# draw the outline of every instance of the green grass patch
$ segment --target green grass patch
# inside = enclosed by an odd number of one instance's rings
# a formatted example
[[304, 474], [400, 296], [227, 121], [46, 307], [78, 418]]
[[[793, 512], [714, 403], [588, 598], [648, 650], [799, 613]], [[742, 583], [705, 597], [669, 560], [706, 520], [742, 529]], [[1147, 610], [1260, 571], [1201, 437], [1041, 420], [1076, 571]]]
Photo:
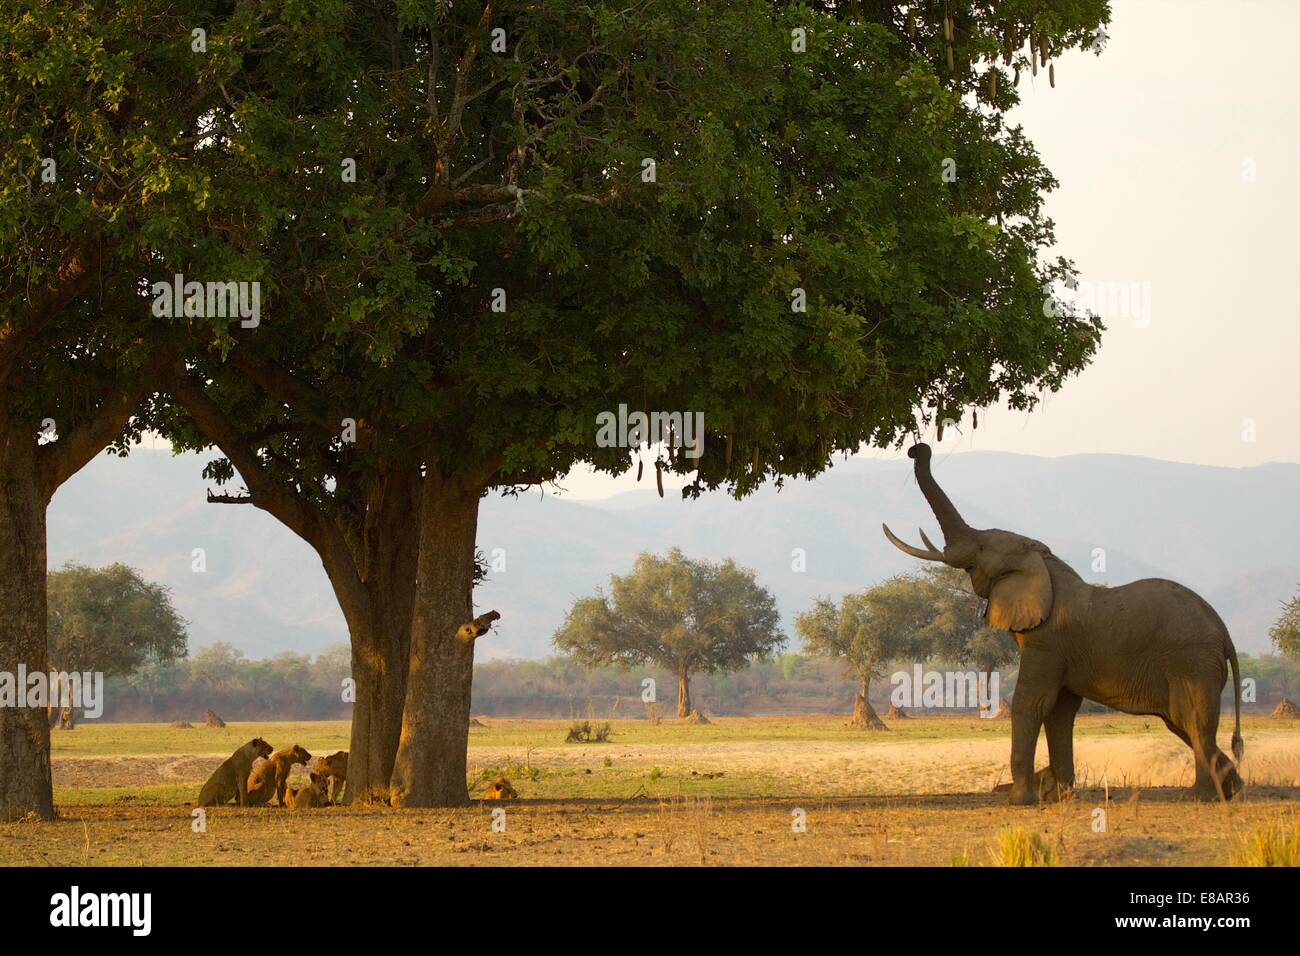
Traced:
[[349, 747], [350, 721], [341, 720], [309, 722], [262, 722], [232, 723], [223, 728], [207, 728], [199, 724], [189, 729], [174, 728], [167, 724], [102, 723], [84, 720], [74, 731], [54, 730], [50, 733], [53, 757], [92, 756], [117, 756], [155, 754], [229, 754], [254, 737], [263, 737], [277, 749], [299, 744], [312, 752], [331, 753]]
[[55, 806], [145, 806], [164, 805], [173, 806], [197, 800], [198, 788], [194, 783], [170, 784], [142, 786], [68, 787], [54, 786]]

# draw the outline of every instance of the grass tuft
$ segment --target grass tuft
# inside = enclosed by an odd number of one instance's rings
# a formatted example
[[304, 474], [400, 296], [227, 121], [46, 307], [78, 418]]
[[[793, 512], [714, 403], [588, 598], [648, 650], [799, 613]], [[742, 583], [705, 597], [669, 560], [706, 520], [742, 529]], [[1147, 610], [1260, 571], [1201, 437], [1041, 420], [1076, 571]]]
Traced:
[[1262, 867], [1300, 867], [1300, 818], [1294, 818], [1289, 821], [1278, 820], [1260, 825], [1238, 841], [1230, 853], [1230, 863], [1235, 866]]
[[988, 850], [993, 866], [1014, 867], [1050, 867], [1058, 865], [1056, 854], [1044, 836], [1036, 831], [1030, 831], [1023, 827], [1015, 827], [1002, 830], [997, 836], [995, 845]]

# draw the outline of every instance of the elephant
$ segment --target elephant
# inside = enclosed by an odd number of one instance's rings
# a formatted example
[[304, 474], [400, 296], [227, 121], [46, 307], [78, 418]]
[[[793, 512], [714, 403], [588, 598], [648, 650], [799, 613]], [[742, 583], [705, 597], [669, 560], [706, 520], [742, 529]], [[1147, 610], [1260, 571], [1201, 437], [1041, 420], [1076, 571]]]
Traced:
[[1126, 713], [1161, 717], [1168, 729], [1192, 749], [1195, 759], [1194, 795], [1199, 799], [1228, 800], [1244, 786], [1236, 767], [1216, 744], [1226, 660], [1233, 673], [1236, 723], [1230, 747], [1238, 764], [1245, 750], [1241, 734], [1241, 685], [1237, 655], [1226, 626], [1211, 606], [1192, 590], [1170, 580], [1146, 579], [1115, 587], [1091, 586], [1040, 541], [1002, 530], [970, 528], [931, 475], [929, 446], [920, 442], [909, 449], [916, 480], [939, 523], [945, 543], [941, 550], [921, 531], [922, 548], [907, 545], [882, 524], [887, 539], [906, 554], [966, 570], [975, 593], [987, 601], [986, 622], [990, 628], [1009, 630], [1020, 647], [1020, 670], [1012, 702], [1011, 803], [1035, 804], [1034, 761], [1040, 729], [1045, 728], [1051, 769], [1059, 786], [1067, 791], [1074, 783], [1072, 732], [1076, 715], [1084, 697]]

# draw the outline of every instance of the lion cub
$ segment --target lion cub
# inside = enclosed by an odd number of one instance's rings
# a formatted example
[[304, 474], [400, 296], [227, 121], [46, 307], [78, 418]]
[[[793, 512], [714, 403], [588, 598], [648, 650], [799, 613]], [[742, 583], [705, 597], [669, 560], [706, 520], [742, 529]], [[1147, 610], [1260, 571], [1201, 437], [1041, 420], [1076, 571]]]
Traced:
[[202, 787], [198, 800], [199, 807], [227, 804], [232, 798], [241, 806], [248, 806], [248, 782], [253, 762], [259, 757], [266, 757], [272, 753], [272, 747], [259, 736], [243, 745], [221, 764]]
[[310, 783], [307, 787], [289, 788], [286, 793], [287, 807], [291, 810], [300, 810], [326, 806], [327, 801], [325, 784], [327, 778], [313, 771], [310, 775]]
[[318, 774], [329, 781], [329, 792], [328, 799], [331, 804], [337, 803], [339, 797], [343, 791], [347, 776], [349, 752], [345, 751], [339, 751], [331, 755], [316, 758], [313, 769]]
[[488, 800], [496, 800], [515, 799], [519, 796], [506, 777], [502, 776], [495, 779], [488, 788], [484, 795], [483, 799]]
[[288, 779], [292, 766], [300, 763], [306, 766], [312, 759], [311, 754], [297, 744], [292, 747], [277, 751], [271, 755], [265, 763], [254, 769], [247, 784], [249, 806], [257, 806], [269, 802], [273, 794], [280, 806], [284, 806]]

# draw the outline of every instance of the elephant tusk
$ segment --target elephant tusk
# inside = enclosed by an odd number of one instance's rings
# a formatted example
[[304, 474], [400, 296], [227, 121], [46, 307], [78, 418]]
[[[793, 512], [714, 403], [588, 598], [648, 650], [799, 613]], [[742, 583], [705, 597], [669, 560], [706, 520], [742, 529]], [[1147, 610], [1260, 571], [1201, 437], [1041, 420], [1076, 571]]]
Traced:
[[902, 551], [910, 555], [927, 560], [942, 561], [944, 556], [936, 550], [925, 551], [907, 544], [896, 537], [886, 524], [882, 524], [882, 528], [889, 541]]
[[943, 551], [941, 549], [936, 547], [932, 541], [928, 538], [923, 529], [918, 529], [921, 538], [925, 546], [931, 550], [937, 552]]

